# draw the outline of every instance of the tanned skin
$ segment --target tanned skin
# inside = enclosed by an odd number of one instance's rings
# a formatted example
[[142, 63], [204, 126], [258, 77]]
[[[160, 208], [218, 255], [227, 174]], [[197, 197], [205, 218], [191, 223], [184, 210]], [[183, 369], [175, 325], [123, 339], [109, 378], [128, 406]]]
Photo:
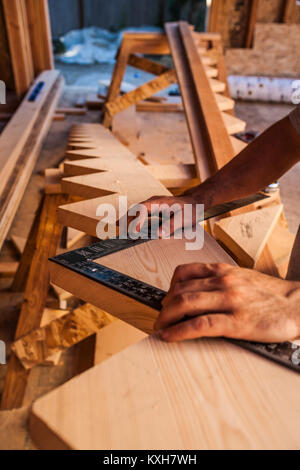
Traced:
[[[263, 342], [282, 342], [300, 337], [300, 279], [291, 281], [278, 279], [255, 271], [223, 264], [207, 264], [197, 263], [177, 267], [173, 276], [170, 289], [163, 303], [163, 307], [155, 326], [163, 340], [171, 342], [204, 337], [226, 337]], [[174, 204], [204, 204], [205, 209], [250, 195], [260, 190], [279, 178], [300, 160], [300, 137], [292, 125], [288, 116], [269, 128], [217, 173], [203, 183], [179, 197], [155, 197], [144, 202], [146, 209], [140, 227], [151, 212], [151, 204], [166, 204], [170, 206]], [[171, 218], [171, 234], [176, 228], [176, 220]], [[166, 230], [163, 225], [160, 230], [160, 234]]]

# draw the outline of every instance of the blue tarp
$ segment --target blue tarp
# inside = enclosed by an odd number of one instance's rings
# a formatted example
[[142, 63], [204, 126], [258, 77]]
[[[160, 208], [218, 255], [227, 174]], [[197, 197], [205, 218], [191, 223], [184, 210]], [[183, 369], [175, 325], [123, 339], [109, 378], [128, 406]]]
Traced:
[[73, 64], [89, 65], [97, 63], [114, 63], [117, 50], [122, 40], [123, 33], [131, 31], [138, 32], [144, 31], [151, 32], [162, 32], [161, 28], [145, 26], [146, 27], [128, 28], [118, 32], [114, 33], [99, 27], [92, 27], [71, 31], [62, 37], [60, 39], [65, 48], [65, 52], [62, 54], [57, 54], [55, 58], [64, 63]]

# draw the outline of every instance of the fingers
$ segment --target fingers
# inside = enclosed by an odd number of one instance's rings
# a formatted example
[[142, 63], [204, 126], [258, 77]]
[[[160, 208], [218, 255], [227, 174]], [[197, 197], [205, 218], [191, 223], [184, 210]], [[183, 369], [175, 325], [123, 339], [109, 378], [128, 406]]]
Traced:
[[177, 207], [171, 217], [167, 210], [162, 209], [162, 213], [168, 216], [167, 220], [163, 221], [162, 225], [158, 233], [159, 237], [165, 238], [176, 233], [177, 231], [181, 233], [185, 230], [192, 228], [196, 224], [197, 220], [201, 219], [202, 215], [198, 214], [197, 205], [185, 204], [183, 200], [181, 200], [180, 203], [169, 205], [170, 209]]
[[[164, 235], [171, 235], [180, 228], [187, 225], [192, 227], [196, 222], [198, 215], [198, 205], [193, 196], [188, 194], [177, 197], [169, 196], [156, 196], [144, 201], [137, 205], [137, 211], [140, 212], [139, 222], [135, 228], [135, 232], [139, 232], [144, 225], [147, 219], [151, 215], [155, 215], [155, 212], [161, 213], [169, 218], [165, 221], [158, 233], [159, 237], [164, 237]], [[134, 214], [135, 208], [133, 207], [128, 212], [127, 227], [136, 219], [136, 215]], [[175, 216], [172, 214], [174, 206], [177, 206], [179, 214]], [[186, 203], [188, 206], [188, 210], [183, 213]], [[141, 205], [144, 208], [141, 210]], [[200, 213], [200, 214], [202, 218], [202, 213]]]
[[232, 315], [228, 314], [215, 313], [207, 315], [200, 316], [173, 326], [161, 332], [160, 335], [161, 339], [168, 342], [172, 342], [205, 337], [232, 337], [234, 329], [234, 319]]
[[178, 323], [186, 317], [190, 317], [200, 315], [204, 313], [219, 312], [232, 312], [232, 304], [230, 295], [222, 291], [214, 291], [212, 292], [187, 292], [173, 297], [163, 308], [155, 324], [155, 329], [158, 330], [166, 328], [172, 324]]
[[[139, 233], [145, 224], [147, 219], [152, 213], [152, 208], [153, 204], [161, 203], [161, 201], [165, 201], [166, 197], [161, 197], [157, 196], [159, 197], [154, 197], [137, 205], [132, 207], [124, 217], [127, 221], [127, 226], [128, 230], [134, 233]], [[137, 221], [136, 225], [132, 231], [132, 225], [134, 221]], [[138, 222], [137, 219], [137, 214], [139, 213]], [[119, 223], [122, 220], [120, 219]]]
[[220, 263], [215, 264], [195, 263], [183, 265], [177, 267], [174, 273], [173, 277], [171, 281], [171, 289], [178, 282], [189, 281], [187, 280], [198, 278], [215, 277], [219, 277], [227, 273], [228, 271], [233, 269], [232, 266], [226, 264]]
[[183, 211], [179, 211], [163, 222], [159, 230], [158, 231], [158, 237], [167, 239], [166, 238], [174, 234], [177, 230], [181, 230], [182, 232], [183, 226]]
[[176, 296], [181, 295], [185, 293], [192, 292], [207, 292], [219, 290], [223, 287], [222, 278], [218, 277], [207, 277], [209, 278], [187, 280], [189, 281], [178, 282], [172, 287], [162, 302], [163, 306], [166, 307], [169, 302]]
[[[127, 228], [134, 221], [136, 221], [136, 217], [135, 210], [140, 213], [139, 217], [139, 221], [132, 232], [139, 233], [149, 217], [161, 214], [163, 218], [168, 219], [163, 221], [162, 225], [155, 235], [162, 238], [166, 238], [174, 234], [178, 230], [183, 229], [184, 225], [191, 227], [194, 225], [197, 219], [197, 205], [191, 196], [171, 197], [173, 196], [155, 196], [139, 204], [128, 211]], [[185, 211], [184, 212], [185, 204], [188, 204], [189, 210]]]

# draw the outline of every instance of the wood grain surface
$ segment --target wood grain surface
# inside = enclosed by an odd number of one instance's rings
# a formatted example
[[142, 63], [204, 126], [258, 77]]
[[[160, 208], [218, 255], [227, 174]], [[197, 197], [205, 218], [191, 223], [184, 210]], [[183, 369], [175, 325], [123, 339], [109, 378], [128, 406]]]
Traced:
[[175, 344], [164, 344], [154, 337], [149, 337], [102, 363], [36, 402], [33, 407], [30, 426], [31, 436], [41, 449], [56, 448], [105, 450], [122, 449], [300, 449], [299, 425], [300, 411], [298, 392], [300, 376], [293, 372], [238, 348], [221, 340], [201, 340]]

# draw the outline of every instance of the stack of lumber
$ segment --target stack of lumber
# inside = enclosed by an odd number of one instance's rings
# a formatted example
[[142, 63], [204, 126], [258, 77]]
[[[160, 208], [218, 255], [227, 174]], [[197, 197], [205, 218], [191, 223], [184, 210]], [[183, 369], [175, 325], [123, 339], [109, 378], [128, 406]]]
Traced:
[[63, 88], [63, 80], [58, 71], [45, 71], [37, 78], [14, 114], [0, 136], [0, 248], [3, 243], [13, 220], [38, 157], [41, 147], [51, 125], [52, 117], [54, 113]]
[[54, 65], [50, 24], [48, 0], [28, 0], [24, 1], [16, 0], [4, 0], [2, 1], [7, 34], [10, 52], [10, 59], [13, 71], [14, 79], [14, 83], [17, 95], [21, 97], [25, 94], [35, 78], [43, 71], [53, 69]]

